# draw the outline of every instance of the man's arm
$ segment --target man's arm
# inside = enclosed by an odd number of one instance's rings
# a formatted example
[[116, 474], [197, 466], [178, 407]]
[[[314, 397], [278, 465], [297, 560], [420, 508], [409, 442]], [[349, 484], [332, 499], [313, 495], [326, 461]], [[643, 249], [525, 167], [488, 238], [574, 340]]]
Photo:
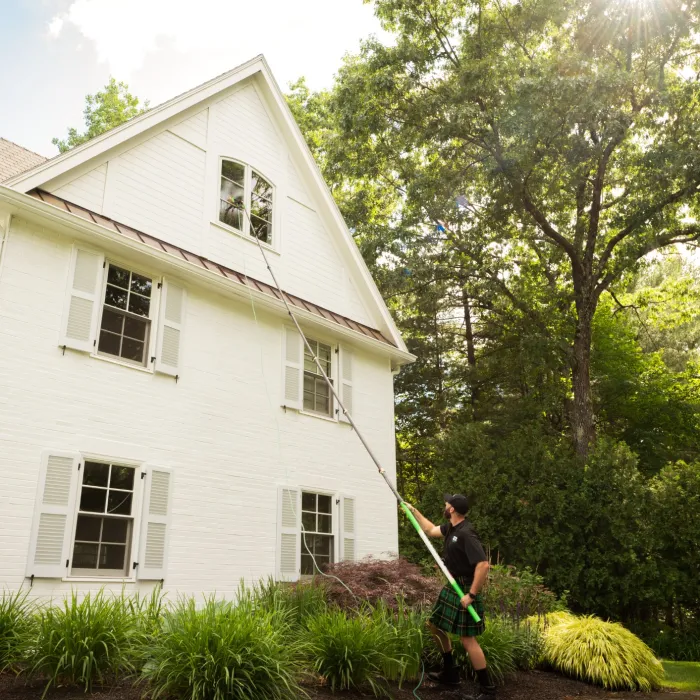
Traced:
[[[465, 608], [472, 603], [486, 581], [490, 565], [488, 561], [482, 561], [477, 563], [475, 568], [474, 579], [470, 588], [470, 591], [465, 594], [461, 601], [462, 604]], [[474, 596], [471, 595], [472, 592]]]
[[441, 529], [426, 518], [413, 506], [407, 503], [406, 504], [413, 514], [424, 532], [430, 537], [438, 538], [443, 536]]

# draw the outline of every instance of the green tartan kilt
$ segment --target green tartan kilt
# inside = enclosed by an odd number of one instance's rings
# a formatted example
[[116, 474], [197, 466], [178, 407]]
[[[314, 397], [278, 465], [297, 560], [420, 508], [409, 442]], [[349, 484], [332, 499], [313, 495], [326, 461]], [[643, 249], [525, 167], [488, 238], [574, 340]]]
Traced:
[[[472, 605], [481, 619], [479, 623], [475, 622], [468, 610], [462, 606], [458, 595], [451, 585], [447, 584], [441, 591], [433, 607], [429, 621], [438, 628], [448, 633], [454, 634], [460, 637], [472, 637], [480, 635], [485, 631], [484, 616], [484, 608], [482, 596], [478, 594]], [[457, 581], [466, 593], [469, 588], [464, 586], [464, 581], [458, 578]]]

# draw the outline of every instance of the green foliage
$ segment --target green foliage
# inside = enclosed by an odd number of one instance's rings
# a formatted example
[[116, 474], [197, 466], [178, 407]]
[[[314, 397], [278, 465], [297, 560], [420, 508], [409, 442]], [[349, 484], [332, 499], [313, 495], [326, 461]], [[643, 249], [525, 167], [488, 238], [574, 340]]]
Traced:
[[308, 630], [305, 638], [308, 658], [314, 670], [324, 678], [333, 691], [355, 689], [367, 685], [376, 697], [389, 696], [388, 687], [382, 675], [385, 668], [395, 671], [402, 668], [402, 660], [390, 657], [395, 635], [383, 618], [374, 616], [369, 610], [359, 611], [350, 616], [340, 610], [330, 610], [306, 621]]
[[135, 661], [140, 641], [137, 619], [130, 604], [122, 597], [108, 595], [101, 591], [97, 593], [89, 593], [80, 599], [76, 591], [59, 606], [47, 606], [38, 608], [35, 631], [36, 637], [27, 650], [27, 664], [31, 674], [49, 678], [45, 690], [57, 685], [82, 685], [88, 692], [95, 682], [102, 682], [135, 671]]
[[0, 600], [0, 673], [8, 668], [13, 669], [23, 658], [33, 637], [33, 605], [28, 599], [28, 594], [20, 590], [15, 593], [3, 590]]
[[147, 100], [141, 108], [139, 99], [130, 93], [126, 84], [110, 77], [108, 84], [100, 91], [93, 95], [86, 95], [86, 105], [84, 111], [84, 120], [86, 129], [82, 134], [72, 127], [68, 129], [68, 137], [64, 140], [57, 138], [52, 139], [52, 143], [63, 153], [96, 137], [107, 131], [120, 125], [148, 109]]
[[250, 599], [243, 596], [236, 603], [216, 600], [212, 597], [206, 599], [203, 606], [198, 607], [194, 598], [180, 599], [175, 606], [165, 612], [160, 632], [145, 651], [147, 658], [142, 674], [148, 684], [152, 698], [175, 696], [184, 700], [242, 700], [262, 696], [273, 700], [299, 697], [301, 693], [298, 682], [300, 643], [289, 644], [289, 616], [279, 609], [274, 612], [257, 609]]
[[695, 626], [683, 629], [662, 624], [654, 624], [650, 630], [650, 625], [636, 625], [633, 630], [643, 639], [659, 658], [679, 661], [700, 662], [700, 630]]
[[255, 608], [275, 615], [279, 614], [281, 618], [287, 620], [295, 630], [300, 629], [308, 618], [322, 613], [327, 609], [326, 592], [325, 586], [316, 582], [306, 583], [288, 584], [277, 582], [270, 578], [256, 586], [252, 591], [241, 590], [239, 597], [249, 600]]
[[545, 629], [544, 657], [548, 665], [566, 675], [609, 689], [620, 689], [649, 691], [660, 687], [664, 676], [663, 668], [649, 647], [631, 632], [617, 623], [604, 622], [596, 617], [564, 618], [549, 624]]

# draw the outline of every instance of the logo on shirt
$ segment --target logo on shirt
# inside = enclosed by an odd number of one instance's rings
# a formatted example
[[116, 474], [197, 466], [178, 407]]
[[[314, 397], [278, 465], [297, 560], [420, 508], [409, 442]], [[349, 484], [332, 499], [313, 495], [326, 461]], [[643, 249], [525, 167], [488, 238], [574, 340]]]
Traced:
[[458, 541], [458, 537], [457, 536], [453, 536], [452, 540], [453, 542], [457, 542]]

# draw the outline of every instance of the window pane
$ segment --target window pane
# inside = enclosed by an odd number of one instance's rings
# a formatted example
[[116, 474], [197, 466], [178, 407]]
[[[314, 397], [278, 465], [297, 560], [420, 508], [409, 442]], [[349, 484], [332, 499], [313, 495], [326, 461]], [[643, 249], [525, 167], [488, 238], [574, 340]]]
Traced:
[[129, 298], [129, 303], [128, 308], [129, 312], [142, 316], [149, 316], [150, 301], [148, 298], [132, 293]]
[[331, 514], [332, 501], [331, 497], [326, 495], [318, 495], [318, 512]]
[[124, 322], [124, 335], [134, 339], [145, 340], [147, 325], [148, 327], [148, 322], [146, 321], [129, 317], [125, 317]]
[[130, 273], [128, 271], [110, 264], [109, 266], [108, 279], [108, 283], [128, 290]]
[[79, 515], [78, 517], [76, 531], [76, 540], [94, 542], [98, 542], [100, 538], [100, 527], [102, 520], [99, 518]]
[[126, 290], [109, 285], [107, 285], [105, 295], [105, 303], [108, 305], [125, 310], [126, 310], [128, 293]]
[[220, 221], [240, 231], [242, 230], [243, 214], [241, 210], [224, 201], [220, 201], [220, 212], [219, 217]]
[[331, 539], [328, 537], [318, 536], [318, 534], [315, 538], [315, 545], [314, 554], [317, 555], [330, 556], [330, 547]]
[[220, 199], [228, 203], [241, 207], [244, 201], [244, 189], [242, 185], [222, 178], [220, 190]]
[[264, 178], [254, 171], [252, 173], [252, 192], [259, 197], [263, 197], [269, 200], [272, 198], [272, 186]]
[[108, 464], [86, 461], [84, 467], [83, 485], [107, 487], [109, 475], [109, 466]]
[[236, 181], [240, 183], [244, 182], [244, 174], [245, 170], [243, 165], [229, 160], [224, 160], [222, 163], [222, 175], [228, 178]]
[[331, 561], [329, 556], [317, 555], [316, 560], [317, 565], [323, 572], [327, 568]]
[[105, 518], [103, 526], [102, 539], [103, 542], [126, 544], [127, 540], [128, 526], [128, 520]]
[[301, 575], [313, 575], [315, 572], [313, 561], [310, 555], [302, 553], [301, 558]]
[[318, 516], [318, 531], [325, 533], [331, 533], [331, 515], [324, 515], [322, 514]]
[[315, 392], [318, 397], [327, 398], [329, 394], [329, 389], [328, 385], [322, 377], [315, 381]]
[[251, 212], [254, 216], [264, 221], [271, 222], [272, 220], [272, 204], [264, 200], [259, 200], [254, 197], [252, 201]]
[[307, 532], [314, 532], [316, 529], [316, 515], [312, 513], [302, 513], [302, 523], [303, 529]]
[[97, 569], [98, 553], [98, 544], [93, 544], [75, 543], [72, 563], [72, 567], [86, 569]]
[[143, 295], [147, 297], [151, 297], [152, 281], [148, 278], [135, 273], [132, 273], [131, 285], [130, 286], [131, 291]]
[[112, 514], [125, 515], [130, 515], [131, 513], [132, 498], [133, 494], [131, 492], [115, 491], [110, 491], [108, 501], [108, 512]]
[[98, 351], [101, 352], [118, 356], [120, 355], [121, 337], [105, 331], [101, 331], [98, 346]]
[[111, 469], [110, 486], [112, 488], [133, 490], [135, 469], [128, 467], [113, 465]]
[[258, 238], [262, 242], [270, 244], [271, 240], [271, 225], [256, 216], [252, 216], [251, 219], [253, 230], [251, 234]]
[[101, 329], [110, 331], [114, 333], [121, 334], [123, 327], [124, 316], [118, 312], [105, 307], [103, 311]]
[[316, 494], [306, 492], [302, 492], [302, 510], [311, 511], [316, 511]]
[[143, 363], [144, 361], [144, 352], [145, 346], [142, 341], [133, 340], [128, 338], [124, 338], [122, 344], [122, 349], [121, 356], [125, 359], [132, 360], [136, 362]]
[[325, 414], [330, 415], [330, 401], [328, 397], [323, 398], [317, 396], [316, 401], [316, 411]]
[[304, 367], [305, 371], [313, 373], [318, 375], [318, 367], [313, 359], [310, 355], [306, 354], [304, 360]]
[[126, 545], [102, 544], [100, 548], [100, 560], [99, 569], [114, 569], [125, 570]]
[[83, 487], [81, 492], [80, 511], [97, 512], [101, 513], [105, 512], [105, 508], [107, 493], [106, 489], [100, 489], [88, 487]]

